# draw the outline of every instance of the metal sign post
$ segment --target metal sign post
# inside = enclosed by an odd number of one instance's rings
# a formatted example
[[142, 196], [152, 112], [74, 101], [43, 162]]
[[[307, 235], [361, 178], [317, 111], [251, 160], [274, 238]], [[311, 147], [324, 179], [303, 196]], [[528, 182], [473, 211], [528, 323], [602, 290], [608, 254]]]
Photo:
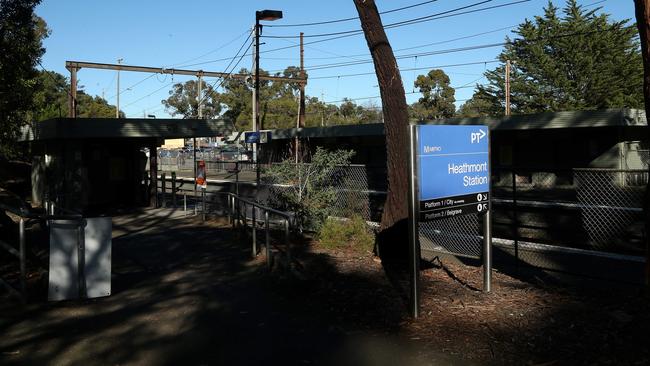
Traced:
[[418, 191], [416, 150], [417, 148], [417, 134], [418, 130], [416, 125], [408, 125], [409, 147], [409, 159], [408, 163], [409, 175], [409, 219], [408, 223], [409, 231], [409, 274], [410, 284], [409, 309], [410, 313], [413, 318], [418, 318], [419, 314], [419, 282], [420, 247], [419, 243], [418, 210], [419, 206], [416, 202], [418, 198], [416, 192]]

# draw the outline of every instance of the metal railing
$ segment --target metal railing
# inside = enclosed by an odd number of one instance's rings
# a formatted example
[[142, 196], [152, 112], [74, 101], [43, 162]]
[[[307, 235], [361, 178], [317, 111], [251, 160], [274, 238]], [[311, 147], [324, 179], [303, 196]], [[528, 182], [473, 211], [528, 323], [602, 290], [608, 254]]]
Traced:
[[[6, 242], [0, 241], [0, 247], [10, 254], [18, 258], [20, 271], [19, 281], [21, 290], [17, 290], [7, 282], [0, 278], [0, 282], [11, 292], [21, 298], [24, 302], [27, 301], [27, 260], [26, 256], [27, 252], [26, 225], [37, 221], [44, 220], [49, 222], [51, 220], [68, 220], [76, 222], [78, 231], [77, 240], [77, 259], [80, 266], [83, 264], [84, 254], [83, 240], [81, 239], [83, 223], [83, 219], [82, 215], [76, 214], [54, 214], [55, 207], [51, 203], [47, 206], [47, 210], [43, 214], [36, 213], [26, 207], [17, 208], [0, 203], [0, 210], [11, 213], [19, 218], [18, 227], [18, 249]], [[80, 281], [79, 286], [80, 296], [85, 294], [85, 286]]]
[[[226, 196], [226, 207], [219, 211], [228, 216], [229, 220], [233, 227], [246, 230], [250, 225], [252, 246], [251, 250], [254, 258], [259, 253], [258, 242], [258, 224], [263, 224], [264, 236], [264, 244], [267, 266], [271, 268], [271, 231], [279, 226], [283, 234], [283, 241], [287, 263], [292, 264], [290, 237], [290, 231], [294, 220], [292, 214], [273, 209], [262, 204], [240, 196], [235, 192], [207, 192], [203, 189], [194, 190], [193, 179], [178, 178], [172, 173], [170, 196], [171, 194], [171, 207], [178, 208], [179, 194], [182, 194], [183, 211], [187, 213], [192, 211], [194, 216], [201, 214], [202, 221], [206, 221], [208, 215], [219, 210], [215, 206], [218, 196]], [[161, 207], [166, 208], [168, 199], [165, 174], [161, 174], [159, 191]], [[191, 188], [183, 188], [183, 183], [191, 182]], [[272, 220], [273, 215], [280, 220]], [[276, 249], [281, 250], [277, 245]]]
[[[263, 218], [263, 225], [265, 236], [265, 247], [267, 267], [271, 269], [271, 225], [270, 214], [281, 218], [281, 225], [283, 233], [285, 249], [285, 253], [288, 265], [291, 265], [292, 261], [290, 237], [290, 229], [293, 216], [289, 213], [279, 211], [228, 192], [229, 193], [216, 193], [227, 195], [229, 211], [229, 217], [233, 228], [238, 227], [242, 228], [246, 230], [249, 221], [247, 213], [249, 208], [251, 213], [250, 217], [251, 225], [252, 256], [256, 257], [258, 253], [257, 238], [258, 222]], [[258, 211], [262, 212], [258, 216]], [[281, 250], [277, 246], [276, 249]]]

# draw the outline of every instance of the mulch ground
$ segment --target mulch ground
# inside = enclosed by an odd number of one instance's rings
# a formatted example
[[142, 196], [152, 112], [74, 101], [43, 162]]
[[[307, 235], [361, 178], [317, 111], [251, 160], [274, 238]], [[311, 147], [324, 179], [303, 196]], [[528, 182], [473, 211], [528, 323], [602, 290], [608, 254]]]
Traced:
[[[601, 284], [589, 283], [584, 287], [575, 284], [563, 286], [545, 284], [538, 279], [528, 283], [494, 270], [492, 293], [481, 292], [483, 277], [482, 268], [465, 265], [449, 260], [437, 260], [421, 274], [421, 313], [419, 319], [414, 320], [405, 315], [408, 281], [403, 269], [386, 270], [375, 256], [349, 251], [333, 251], [315, 247], [312, 251], [327, 255], [336, 265], [337, 271], [344, 273], [356, 273], [361, 276], [382, 279], [389, 278], [392, 285], [390, 289], [348, 287], [343, 283], [338, 283], [336, 291], [344, 293], [340, 298], [372, 298], [380, 309], [372, 309], [375, 319], [389, 318], [397, 311], [402, 318], [395, 330], [400, 337], [418, 346], [419, 360], [424, 363], [442, 353], [456, 357], [469, 363], [501, 365], [505, 364], [520, 365], [646, 365], [650, 364], [650, 298], [643, 289], [607, 282]], [[398, 307], [384, 305], [402, 302]], [[352, 312], [359, 313], [364, 309], [355, 308]]]

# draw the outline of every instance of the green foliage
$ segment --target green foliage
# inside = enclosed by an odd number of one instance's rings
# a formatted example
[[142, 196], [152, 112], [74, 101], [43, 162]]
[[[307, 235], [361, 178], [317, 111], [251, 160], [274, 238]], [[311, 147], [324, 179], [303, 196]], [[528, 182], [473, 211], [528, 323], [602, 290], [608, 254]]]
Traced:
[[339, 219], [331, 218], [327, 219], [321, 228], [318, 236], [320, 244], [324, 247], [330, 249], [350, 249], [363, 252], [373, 252], [375, 239], [373, 234], [362, 217], [357, 215], [349, 219]]
[[[29, 119], [32, 122], [37, 122], [53, 118], [62, 117], [67, 117], [69, 109], [68, 104], [68, 99], [70, 86], [66, 78], [61, 74], [51, 71], [39, 71], [36, 79], [33, 106]], [[106, 100], [98, 96], [94, 97], [85, 93], [83, 90], [77, 90], [77, 116], [81, 118], [114, 118], [115, 114], [116, 106], [108, 104]], [[124, 117], [124, 113], [120, 112], [121, 117]]]
[[452, 117], [455, 111], [455, 91], [450, 85], [450, 80], [443, 70], [437, 69], [428, 71], [427, 75], [419, 75], [414, 82], [414, 86], [418, 88], [423, 95], [418, 102], [409, 107], [410, 117], [419, 121]]
[[[206, 86], [210, 91], [205, 99], [209, 106], [204, 108], [204, 115], [208, 118], [215, 118], [220, 117], [233, 122], [239, 131], [250, 130], [252, 126], [252, 96], [254, 85], [252, 78], [246, 80], [231, 78], [227, 78], [221, 86], [223, 90], [220, 94], [213, 91], [211, 85]], [[260, 80], [260, 121], [262, 129], [294, 128], [298, 119], [299, 89], [298, 84], [281, 81]], [[381, 121], [381, 114], [377, 110], [376, 106], [360, 106], [347, 99], [339, 106], [324, 103], [316, 97], [306, 98], [306, 126], [326, 126], [346, 124], [352, 124], [373, 123]], [[180, 115], [186, 118], [197, 116], [196, 84], [195, 80], [183, 83], [175, 84], [169, 98], [161, 101], [172, 115]], [[280, 76], [288, 78], [300, 78], [300, 70], [294, 66], [290, 66], [281, 73], [275, 73], [274, 76]], [[269, 76], [268, 71], [260, 70], [260, 76]], [[249, 70], [242, 68], [238, 74], [248, 74]]]
[[309, 228], [317, 231], [330, 213], [332, 205], [336, 197], [331, 183], [336, 181], [341, 172], [339, 167], [349, 165], [354, 152], [343, 150], [331, 151], [318, 147], [310, 163], [296, 163], [290, 158], [265, 170], [265, 181], [270, 184], [276, 184], [269, 198], [269, 204], [276, 209], [295, 213], [297, 222], [300, 228]]
[[[198, 118], [198, 88], [199, 84], [197, 80], [191, 80], [184, 83], [178, 83], [173, 86], [172, 90], [170, 90], [168, 99], [160, 101], [170, 111], [172, 116], [180, 115], [184, 118]], [[203, 118], [212, 119], [218, 116], [221, 110], [221, 106], [218, 93], [214, 90], [212, 86], [203, 81], [201, 82], [202, 114]]]
[[491, 111], [493, 110], [492, 106], [489, 100], [482, 98], [479, 93], [474, 93], [471, 99], [467, 101], [461, 106], [457, 112], [457, 116], [462, 117], [478, 117], [489, 116]]
[[15, 140], [21, 127], [27, 123], [27, 115], [33, 104], [33, 96], [37, 73], [35, 68], [44, 52], [41, 43], [43, 37], [48, 35], [43, 21], [34, 15], [33, 10], [40, 0], [1, 0], [0, 5], [0, 156], [10, 156], [15, 154]]
[[484, 107], [489, 106], [489, 115], [503, 115], [505, 99], [504, 89], [505, 60], [512, 60], [511, 83], [511, 106], [513, 115], [549, 111], [602, 109], [607, 108], [643, 108], [643, 68], [636, 26], [627, 20], [612, 22], [607, 14], [597, 14], [598, 9], [586, 10], [574, 0], [568, 0], [560, 16], [558, 9], [550, 0], [542, 15], [521, 23], [515, 33], [519, 36], [514, 40], [507, 39], [507, 44], [498, 58], [504, 63], [485, 74], [489, 82], [488, 86], [479, 86], [466, 111], [480, 105], [481, 113], [485, 113]]

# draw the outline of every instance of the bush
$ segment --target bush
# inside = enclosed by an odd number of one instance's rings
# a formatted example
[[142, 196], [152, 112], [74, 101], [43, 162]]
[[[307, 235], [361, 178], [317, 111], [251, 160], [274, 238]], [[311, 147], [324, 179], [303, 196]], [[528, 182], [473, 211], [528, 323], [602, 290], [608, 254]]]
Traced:
[[319, 232], [321, 226], [328, 216], [332, 214], [332, 208], [336, 198], [336, 193], [333, 187], [338, 180], [341, 173], [340, 167], [349, 165], [354, 152], [343, 150], [331, 151], [318, 147], [310, 162], [297, 164], [292, 159], [288, 159], [278, 164], [274, 164], [265, 170], [265, 182], [270, 185], [271, 189], [267, 204], [276, 209], [295, 213], [298, 227], [302, 233], [303, 229]]
[[319, 233], [319, 241], [322, 246], [329, 249], [351, 249], [364, 252], [373, 252], [375, 239], [374, 235], [362, 217], [357, 215], [350, 219], [345, 220], [330, 218], [323, 224]]

